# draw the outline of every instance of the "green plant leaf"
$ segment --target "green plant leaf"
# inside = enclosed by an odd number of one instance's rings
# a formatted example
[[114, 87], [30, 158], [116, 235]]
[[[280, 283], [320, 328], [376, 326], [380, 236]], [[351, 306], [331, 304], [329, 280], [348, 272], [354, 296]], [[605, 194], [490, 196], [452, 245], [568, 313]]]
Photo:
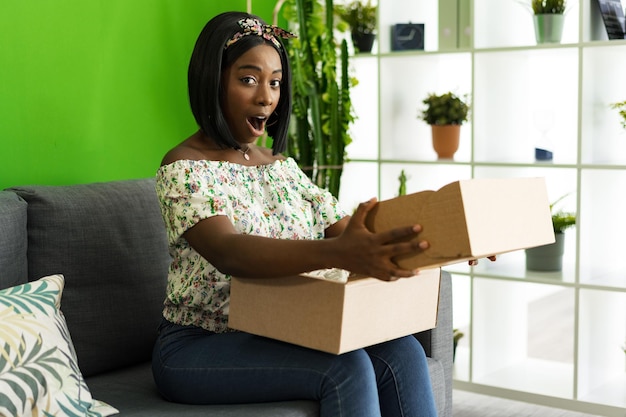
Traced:
[[466, 102], [452, 92], [448, 92], [438, 95], [433, 93], [429, 94], [422, 102], [426, 107], [418, 114], [418, 118], [423, 120], [430, 125], [460, 125], [467, 120], [470, 108]]
[[[7, 341], [3, 348], [5, 355], [2, 355], [2, 362], [0, 362], [0, 370], [4, 371], [0, 375], [0, 379], [12, 387], [17, 397], [21, 404], [17, 404], [11, 403], [11, 407], [4, 405], [8, 408], [13, 407], [20, 410], [24, 410], [32, 400], [36, 402], [40, 395], [46, 395], [48, 391], [48, 379], [45, 375], [49, 375], [62, 385], [62, 378], [53, 365], [60, 365], [64, 366], [66, 364], [59, 358], [55, 356], [59, 348], [55, 346], [42, 352], [43, 343], [41, 337], [37, 338], [32, 346], [29, 347], [22, 336], [18, 351], [12, 350], [10, 345]], [[16, 387], [15, 378], [16, 378], [22, 383]], [[29, 388], [27, 393], [21, 386]], [[9, 373], [11, 374], [11, 378], [4, 377]]]
[[[57, 401], [58, 406], [65, 413], [64, 415], [68, 417], [83, 417], [87, 415], [94, 415], [92, 414], [86, 414], [92, 404], [88, 402], [78, 400], [78, 401], [66, 395], [66, 402]], [[72, 408], [67, 407], [66, 404], [71, 404]]]
[[626, 130], [626, 99], [625, 101], [613, 103], [609, 105], [611, 108], [617, 110], [621, 118], [620, 122], [622, 127]]
[[340, 180], [346, 154], [345, 146], [352, 141], [349, 132], [349, 125], [354, 119], [354, 112], [350, 99], [350, 88], [354, 83], [348, 76], [348, 63], [347, 44], [344, 40], [341, 44], [334, 38], [334, 12], [332, 0], [288, 0], [284, 6], [284, 15], [287, 20], [295, 23], [298, 29], [298, 38], [288, 40], [287, 49], [292, 64], [293, 84], [293, 118], [289, 137], [287, 154], [293, 158], [309, 178], [317, 185], [328, 190], [337, 197], [339, 193]]
[[552, 220], [554, 233], [564, 233], [565, 230], [575, 225], [576, 223], [576, 214], [571, 212], [558, 211], [554, 212], [553, 210], [555, 206], [571, 193], [568, 193], [563, 195], [556, 200], [550, 204], [550, 210], [552, 213]]
[[0, 392], [0, 405], [1, 405], [7, 409], [11, 414], [11, 415], [15, 416], [19, 415], [17, 407], [13, 403], [11, 399], [6, 395], [4, 393]]
[[561, 14], [565, 13], [566, 7], [566, 0], [531, 0], [531, 5], [532, 9], [535, 14]]
[[48, 289], [48, 284], [45, 282], [38, 283], [36, 288], [33, 288], [33, 284], [29, 283], [15, 287], [0, 291], [0, 305], [4, 305], [8, 307], [13, 307], [16, 313], [33, 313], [36, 309], [45, 314], [47, 312], [44, 306], [55, 308], [55, 304], [59, 291]]

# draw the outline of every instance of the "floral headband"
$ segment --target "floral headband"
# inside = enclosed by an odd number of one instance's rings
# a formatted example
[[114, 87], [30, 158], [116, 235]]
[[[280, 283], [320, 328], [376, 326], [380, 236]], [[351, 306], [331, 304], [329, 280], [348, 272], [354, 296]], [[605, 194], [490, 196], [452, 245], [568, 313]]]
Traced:
[[296, 35], [274, 25], [264, 25], [259, 20], [252, 18], [246, 18], [238, 21], [238, 23], [241, 27], [242, 31], [238, 32], [230, 39], [225, 43], [224, 50], [243, 37], [249, 35], [256, 35], [272, 42], [277, 48], [281, 47], [280, 43], [277, 39], [277, 37], [283, 39], [292, 38], [296, 37]]

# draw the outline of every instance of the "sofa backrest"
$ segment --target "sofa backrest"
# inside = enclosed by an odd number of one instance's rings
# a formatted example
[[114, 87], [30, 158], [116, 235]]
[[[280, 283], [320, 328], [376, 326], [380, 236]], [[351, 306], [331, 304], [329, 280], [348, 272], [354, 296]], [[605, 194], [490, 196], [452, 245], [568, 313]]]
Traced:
[[27, 206], [26, 202], [14, 193], [7, 191], [0, 191], [0, 290], [27, 282]]
[[65, 286], [61, 304], [76, 351], [82, 373], [87, 376], [150, 360], [163, 303], [169, 262], [166, 234], [156, 195], [154, 178], [65, 186], [33, 186], [11, 188], [27, 203], [28, 255], [28, 277], [30, 281], [58, 273], [65, 276]]

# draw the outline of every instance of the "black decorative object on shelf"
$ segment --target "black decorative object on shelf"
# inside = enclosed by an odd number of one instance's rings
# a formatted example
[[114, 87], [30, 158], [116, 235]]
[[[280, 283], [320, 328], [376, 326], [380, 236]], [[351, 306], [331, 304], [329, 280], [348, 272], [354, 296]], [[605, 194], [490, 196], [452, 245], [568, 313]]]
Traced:
[[539, 148], [535, 148], [535, 160], [538, 161], [544, 161], [542, 162], [548, 161], [552, 161], [553, 159], [553, 152], [550, 150]]
[[597, 0], [600, 11], [607, 33], [609, 39], [625, 39], [625, 31], [626, 33], [624, 11], [620, 0]]
[[411, 50], [424, 50], [424, 24], [406, 23], [400, 23], [392, 26], [391, 31], [391, 40], [392, 44], [390, 48], [394, 51]]

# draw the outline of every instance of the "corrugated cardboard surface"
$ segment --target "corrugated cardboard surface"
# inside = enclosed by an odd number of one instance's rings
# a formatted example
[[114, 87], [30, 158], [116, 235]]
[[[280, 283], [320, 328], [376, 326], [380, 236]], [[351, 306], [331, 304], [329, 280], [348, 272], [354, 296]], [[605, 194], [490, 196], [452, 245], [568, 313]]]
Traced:
[[351, 278], [346, 284], [301, 275], [283, 278], [253, 279], [232, 278], [228, 327], [331, 353], [338, 354], [390, 340], [435, 327], [438, 307], [440, 270], [436, 268], [422, 271], [417, 276], [388, 282], [369, 277]]
[[419, 253], [396, 258], [396, 263], [407, 269], [430, 268], [542, 245], [555, 242], [548, 197], [544, 178], [513, 178], [509, 179], [473, 179], [453, 182], [436, 191], [424, 191], [380, 202], [367, 216], [366, 225], [371, 231], [381, 231], [420, 223], [424, 230], [414, 239], [427, 240], [430, 244], [429, 249]]

